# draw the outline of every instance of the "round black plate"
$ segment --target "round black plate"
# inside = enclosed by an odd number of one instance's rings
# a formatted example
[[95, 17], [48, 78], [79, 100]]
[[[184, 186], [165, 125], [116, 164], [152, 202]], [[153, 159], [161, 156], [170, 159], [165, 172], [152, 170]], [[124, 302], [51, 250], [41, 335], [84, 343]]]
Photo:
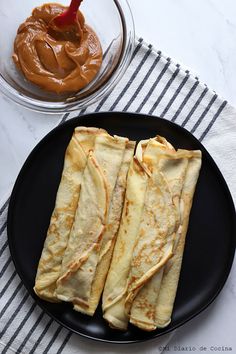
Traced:
[[[235, 246], [235, 212], [233, 202], [226, 184], [219, 170], [211, 157], [197, 139], [184, 129], [168, 121], [155, 117], [126, 113], [110, 112], [82, 116], [71, 120], [50, 132], [36, 147], [26, 161], [17, 179], [11, 197], [8, 215], [8, 239], [11, 253], [16, 269], [29, 292], [40, 306], [59, 323], [74, 332], [92, 339], [110, 342], [126, 343], [147, 340], [164, 334], [176, 328], [198, 314], [212, 302], [221, 290], [227, 278], [233, 261]], [[111, 329], [103, 319], [100, 305], [93, 318], [75, 312], [70, 304], [52, 304], [41, 300], [33, 293], [33, 288], [37, 267], [53, 208], [62, 170], [65, 150], [73, 133], [74, 128], [80, 125], [104, 128], [110, 133], [128, 137], [135, 140], [139, 140], [155, 136], [157, 134], [164, 136], [177, 148], [194, 149], [200, 149], [203, 154], [203, 163], [194, 199], [188, 232], [180, 280], [171, 323], [167, 328], [148, 333], [137, 329], [131, 325], [125, 333]]]

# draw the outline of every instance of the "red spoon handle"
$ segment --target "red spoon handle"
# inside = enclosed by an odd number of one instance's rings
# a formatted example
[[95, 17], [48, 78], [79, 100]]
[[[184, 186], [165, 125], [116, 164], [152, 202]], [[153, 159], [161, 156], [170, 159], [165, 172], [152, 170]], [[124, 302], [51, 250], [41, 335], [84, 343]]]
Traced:
[[71, 0], [71, 2], [69, 8], [61, 14], [57, 16], [53, 19], [53, 23], [60, 27], [62, 27], [73, 24], [75, 22], [78, 9], [82, 1], [83, 0]]
[[69, 5], [68, 12], [68, 16], [69, 14], [74, 18], [75, 18], [79, 7], [82, 1], [83, 0], [71, 0], [70, 7]]

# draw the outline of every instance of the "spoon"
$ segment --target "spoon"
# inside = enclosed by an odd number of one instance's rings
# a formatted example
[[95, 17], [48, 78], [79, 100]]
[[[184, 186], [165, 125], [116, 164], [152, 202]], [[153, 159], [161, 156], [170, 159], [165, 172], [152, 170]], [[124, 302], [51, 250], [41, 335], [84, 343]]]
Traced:
[[74, 24], [76, 20], [77, 12], [81, 3], [84, 0], [71, 0], [70, 7], [61, 14], [57, 16], [53, 19], [53, 23], [58, 27], [64, 27], [69, 26]]

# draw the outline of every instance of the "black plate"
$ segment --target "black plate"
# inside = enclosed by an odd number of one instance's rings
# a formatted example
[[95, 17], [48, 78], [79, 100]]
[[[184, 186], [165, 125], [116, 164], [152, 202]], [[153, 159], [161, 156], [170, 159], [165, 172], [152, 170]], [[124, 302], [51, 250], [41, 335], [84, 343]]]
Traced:
[[[29, 292], [40, 306], [51, 316], [62, 325], [74, 332], [89, 338], [103, 341], [123, 343], [147, 340], [164, 334], [178, 327], [198, 314], [212, 302], [221, 290], [228, 276], [233, 261], [235, 246], [235, 211], [231, 196], [222, 175], [211, 157], [197, 139], [184, 129], [168, 121], [154, 117], [135, 114], [110, 112], [89, 115], [76, 118], [58, 127], [48, 134], [36, 147], [26, 161], [18, 177], [12, 193], [8, 215], [8, 239], [11, 253], [16, 269]], [[33, 288], [37, 267], [53, 208], [62, 170], [65, 150], [73, 133], [74, 128], [79, 125], [100, 127], [107, 129], [109, 133], [128, 137], [132, 139], [139, 140], [155, 136], [157, 133], [166, 137], [176, 148], [199, 149], [203, 152], [203, 163], [194, 199], [188, 232], [180, 280], [171, 324], [167, 328], [148, 333], [137, 329], [131, 325], [125, 333], [110, 329], [103, 319], [100, 305], [93, 318], [74, 312], [70, 304], [52, 304], [41, 300], [33, 293]]]

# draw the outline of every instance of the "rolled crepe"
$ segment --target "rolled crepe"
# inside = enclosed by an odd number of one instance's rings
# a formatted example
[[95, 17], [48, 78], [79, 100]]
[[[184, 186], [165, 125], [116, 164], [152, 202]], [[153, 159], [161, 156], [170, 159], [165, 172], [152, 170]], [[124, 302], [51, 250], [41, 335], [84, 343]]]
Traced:
[[170, 322], [177, 290], [179, 279], [186, 237], [191, 209], [195, 190], [201, 166], [201, 151], [188, 151], [188, 164], [180, 200], [180, 219], [179, 236], [176, 240], [174, 247], [174, 256], [169, 260], [164, 269], [161, 285], [156, 305], [156, 311], [155, 318], [156, 326], [162, 328], [167, 326]]
[[106, 233], [106, 227], [108, 223], [111, 202], [113, 194], [126, 149], [128, 139], [119, 137], [107, 136], [97, 137], [95, 142], [94, 151], [89, 154], [87, 165], [85, 169], [81, 186], [81, 192], [73, 226], [70, 235], [66, 251], [63, 258], [60, 277], [57, 281], [57, 285], [56, 294], [59, 299], [73, 303], [75, 310], [90, 314], [89, 305], [93, 281], [98, 263], [102, 242]]
[[56, 198], [55, 205], [51, 218], [49, 227], [41, 256], [37, 271], [34, 290], [37, 295], [43, 299], [53, 302], [59, 301], [55, 294], [56, 282], [60, 275], [62, 259], [67, 245], [69, 235], [74, 219], [75, 212], [77, 207], [79, 197], [82, 178], [87, 161], [87, 157], [90, 149], [94, 146], [95, 137], [99, 135], [106, 135], [107, 133], [101, 129], [80, 127], [76, 128], [65, 153], [64, 164], [62, 175]]
[[[188, 163], [189, 151], [176, 152], [162, 137], [157, 137], [158, 141], [152, 140], [152, 151], [156, 157], [156, 161], [155, 168], [164, 178], [169, 190], [168, 198], [171, 198], [174, 209], [166, 205], [170, 212], [169, 217], [165, 208], [161, 210], [159, 206], [164, 204], [157, 200], [157, 206], [153, 209], [155, 210], [156, 224], [152, 228], [157, 230], [156, 233], [158, 244], [156, 251], [158, 262], [154, 262], [152, 276], [148, 278], [146, 273], [143, 277], [146, 277], [146, 280], [134, 299], [131, 306], [130, 317], [130, 322], [144, 330], [150, 331], [156, 329], [155, 317], [156, 309], [156, 304], [161, 284], [164, 266], [173, 253], [173, 248], [176, 242], [178, 235], [178, 231], [180, 223], [180, 199]], [[168, 220], [168, 228], [166, 226], [166, 233], [162, 234], [163, 240], [161, 241], [158, 235], [163, 228], [163, 223], [165, 226], [165, 219]], [[145, 241], [148, 243], [153, 239], [149, 236], [150, 230], [150, 224], [146, 229], [147, 236]], [[165, 190], [165, 186], [157, 180], [157, 184], [162, 192]], [[170, 229], [172, 217], [175, 217], [175, 228]], [[144, 221], [148, 219], [148, 215], [143, 214]], [[154, 203], [149, 201], [150, 209]], [[148, 163], [148, 155], [145, 162]], [[143, 238], [141, 243], [145, 243]], [[149, 244], [150, 248], [152, 249], [152, 245]], [[169, 243], [169, 249], [166, 248]], [[142, 254], [139, 255], [141, 259]]]
[[106, 228], [103, 237], [100, 250], [99, 257], [96, 269], [92, 283], [91, 291], [90, 296], [88, 300], [88, 307], [84, 307], [80, 305], [74, 305], [74, 309], [76, 310], [92, 316], [97, 308], [104, 286], [106, 278], [109, 268], [115, 243], [117, 234], [119, 228], [121, 216], [123, 208], [127, 177], [128, 172], [133, 155], [135, 146], [135, 142], [130, 141], [127, 145], [125, 150], [123, 159], [111, 200]]
[[[201, 164], [201, 153], [197, 151], [178, 150], [177, 152], [161, 149], [158, 153], [158, 163], [160, 171], [165, 177], [169, 185], [173, 200], [178, 210], [179, 216], [178, 228], [174, 242], [173, 257], [163, 266], [159, 270], [143, 287], [139, 292], [132, 304], [130, 318], [130, 322], [142, 329], [149, 331], [154, 330], [158, 327], [164, 327], [168, 325], [170, 321], [175, 297], [176, 293], [181, 265], [179, 261], [179, 256], [176, 257], [176, 250], [182, 245], [181, 254], [181, 258], [184, 250], [184, 246], [181, 240], [184, 237], [182, 233], [185, 228], [185, 234], [188, 227], [183, 227], [183, 210], [187, 210], [188, 220], [191, 207], [186, 199], [183, 203], [183, 198], [186, 182], [189, 187], [188, 176], [191, 175], [191, 198], [192, 200]], [[168, 271], [173, 265], [172, 276], [166, 280], [164, 280]], [[197, 166], [193, 167], [192, 162], [193, 157], [198, 157], [198, 161]], [[163, 280], [165, 285], [163, 286]], [[161, 298], [161, 307], [160, 305]]]
[[[149, 141], [141, 142], [135, 154], [142, 158], [142, 170], [146, 172], [146, 187], [142, 197], [142, 208], [138, 215], [128, 214], [129, 220], [122, 216], [121, 226], [118, 236], [110, 269], [104, 291], [103, 304], [104, 317], [112, 327], [125, 330], [129, 321], [144, 330], [150, 331], [157, 329], [157, 304], [163, 278], [163, 270], [167, 264], [171, 264], [173, 256], [183, 231], [181, 212], [183, 208], [182, 195], [187, 179], [187, 172], [190, 166], [191, 176], [195, 176], [195, 171], [189, 164], [193, 155], [201, 156], [200, 152], [191, 152], [184, 150], [175, 151], [173, 147], [162, 137], [158, 137]], [[165, 307], [166, 292], [164, 291], [162, 300]], [[127, 233], [121, 229], [124, 221]], [[126, 191], [129, 192], [129, 178]], [[198, 173], [195, 177], [195, 185], [197, 180]], [[134, 217], [135, 227], [132, 222]]]
[[145, 153], [147, 142], [140, 142], [138, 145], [136, 154], [132, 161], [128, 175], [125, 199], [121, 222], [114, 250], [110, 267], [104, 289], [102, 303], [104, 317], [108, 322], [110, 326], [118, 329], [125, 330], [128, 324], [128, 317], [125, 311], [125, 301], [127, 288], [127, 284], [132, 256], [134, 246], [141, 218], [148, 179], [148, 174], [143, 165], [142, 166], [143, 152]]

